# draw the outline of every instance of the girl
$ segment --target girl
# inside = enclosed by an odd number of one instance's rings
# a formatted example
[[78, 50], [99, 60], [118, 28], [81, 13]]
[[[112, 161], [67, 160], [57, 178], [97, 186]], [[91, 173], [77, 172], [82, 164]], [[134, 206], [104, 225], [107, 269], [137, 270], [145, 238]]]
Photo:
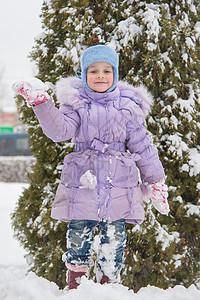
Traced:
[[150, 105], [152, 101], [151, 95], [142, 87], [134, 87], [125, 82], [118, 82], [118, 54], [109, 47], [104, 45], [97, 45], [88, 48], [83, 54], [81, 61], [81, 80], [74, 77], [62, 79], [57, 83], [57, 98], [61, 104], [59, 110], [55, 107], [54, 103], [45, 90], [45, 86], [40, 81], [40, 87], [35, 88], [32, 83], [20, 82], [14, 84], [13, 89], [27, 100], [28, 104], [32, 106], [46, 136], [57, 142], [72, 139], [75, 144], [74, 151], [65, 157], [60, 183], [58, 187], [52, 210], [52, 218], [68, 222], [67, 245], [67, 252], [63, 255], [63, 259], [68, 269], [68, 283], [69, 289], [76, 288], [79, 283], [77, 279], [88, 274], [91, 266], [91, 249], [96, 225], [99, 225], [100, 239], [96, 265], [97, 281], [102, 284], [106, 282], [119, 282], [119, 276], [123, 263], [123, 255], [126, 242], [125, 223], [140, 224], [144, 221], [143, 196], [144, 185], [150, 185], [153, 204], [160, 213], [168, 215], [169, 207], [167, 200], [167, 187], [164, 183], [165, 174], [156, 149], [150, 142], [144, 124], [145, 118], [150, 109]]

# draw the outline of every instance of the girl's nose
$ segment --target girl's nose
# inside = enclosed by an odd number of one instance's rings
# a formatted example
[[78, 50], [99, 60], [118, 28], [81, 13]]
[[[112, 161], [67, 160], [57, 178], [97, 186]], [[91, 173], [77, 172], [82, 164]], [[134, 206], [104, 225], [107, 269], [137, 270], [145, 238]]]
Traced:
[[104, 78], [104, 74], [102, 73], [98, 73], [97, 76], [97, 78]]

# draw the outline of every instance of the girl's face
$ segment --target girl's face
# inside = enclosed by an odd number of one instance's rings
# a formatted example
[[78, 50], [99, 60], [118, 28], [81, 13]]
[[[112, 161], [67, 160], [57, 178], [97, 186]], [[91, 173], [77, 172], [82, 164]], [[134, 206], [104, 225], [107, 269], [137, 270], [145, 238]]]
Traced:
[[113, 69], [111, 65], [109, 63], [105, 62], [95, 62], [88, 67], [87, 72], [87, 84], [89, 87], [91, 89], [97, 92], [104, 92], [111, 88], [113, 84]]

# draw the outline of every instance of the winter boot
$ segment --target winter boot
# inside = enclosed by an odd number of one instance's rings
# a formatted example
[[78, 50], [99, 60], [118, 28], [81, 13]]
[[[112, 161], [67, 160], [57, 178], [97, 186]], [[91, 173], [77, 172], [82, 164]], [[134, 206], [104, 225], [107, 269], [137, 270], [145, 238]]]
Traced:
[[72, 270], [69, 269], [68, 272], [68, 288], [69, 290], [73, 289], [77, 289], [78, 285], [80, 284], [80, 278], [85, 275], [86, 275], [86, 272], [76, 272]]
[[100, 281], [101, 286], [102, 285], [106, 283], [110, 283], [110, 280], [108, 276], [104, 274], [103, 275]]

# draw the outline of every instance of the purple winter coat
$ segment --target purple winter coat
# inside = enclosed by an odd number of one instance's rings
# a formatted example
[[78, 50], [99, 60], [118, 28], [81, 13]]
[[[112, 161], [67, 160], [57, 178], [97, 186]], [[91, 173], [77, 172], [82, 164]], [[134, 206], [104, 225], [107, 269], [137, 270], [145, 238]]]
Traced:
[[111, 221], [123, 218], [129, 223], [142, 223], [144, 219], [143, 198], [141, 187], [138, 182], [140, 176], [143, 182], [152, 183], [163, 179], [165, 175], [155, 147], [151, 144], [144, 125], [145, 117], [149, 110], [152, 99], [144, 87], [136, 88], [124, 82], [120, 82], [113, 92], [105, 93], [92, 92], [84, 88], [80, 79], [73, 77], [60, 80], [57, 84], [57, 97], [61, 105], [59, 109], [56, 108], [53, 101], [49, 100], [33, 108], [46, 136], [56, 142], [65, 141], [71, 139], [75, 144], [74, 151], [65, 157], [60, 183], [58, 187], [52, 210], [52, 218], [68, 222], [72, 219], [87, 219], [99, 221], [104, 218]]

